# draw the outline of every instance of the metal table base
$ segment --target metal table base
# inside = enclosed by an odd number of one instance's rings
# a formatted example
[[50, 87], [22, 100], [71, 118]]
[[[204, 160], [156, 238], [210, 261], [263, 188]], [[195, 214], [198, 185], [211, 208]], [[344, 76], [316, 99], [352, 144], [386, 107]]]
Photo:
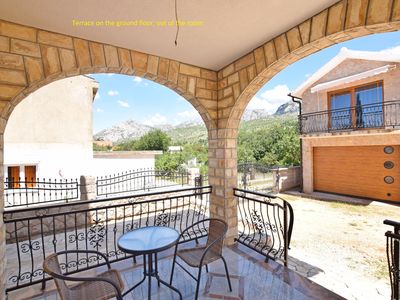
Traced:
[[[148, 279], [148, 299], [150, 300], [151, 298], [151, 278], [154, 277], [156, 278], [158, 283], [158, 287], [160, 287], [160, 283], [171, 289], [177, 293], [179, 294], [180, 300], [182, 300], [182, 296], [179, 290], [170, 284], [160, 278], [158, 272], [158, 264], [157, 253], [151, 253], [149, 254], [144, 254], [143, 257], [143, 269], [144, 267], [143, 278], [139, 282], [125, 292], [124, 292], [123, 296], [127, 295], [140, 285], [146, 280], [146, 276]], [[153, 254], [155, 263], [154, 264], [154, 269], [153, 266]]]

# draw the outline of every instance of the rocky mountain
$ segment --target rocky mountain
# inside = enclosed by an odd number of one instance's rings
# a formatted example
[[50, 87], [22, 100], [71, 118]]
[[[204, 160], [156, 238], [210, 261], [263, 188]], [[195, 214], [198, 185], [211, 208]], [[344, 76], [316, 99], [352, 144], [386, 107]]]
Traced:
[[[112, 141], [113, 143], [117, 143], [128, 140], [140, 138], [143, 135], [154, 129], [160, 129], [168, 133], [169, 136], [175, 141], [179, 142], [187, 139], [194, 140], [203, 140], [207, 135], [205, 126], [202, 120], [198, 119], [194, 120], [190, 120], [175, 126], [168, 124], [158, 125], [153, 127], [139, 123], [133, 120], [129, 120], [125, 122], [116, 125], [110, 128], [102, 130], [94, 135], [94, 140], [101, 140]], [[284, 115], [298, 113], [298, 105], [292, 102], [288, 102], [281, 105], [273, 115], [269, 114], [266, 110], [260, 109], [250, 110], [246, 110], [243, 115], [242, 119], [244, 122], [248, 122], [267, 119], [272, 116], [282, 116]]]
[[280, 106], [274, 114], [276, 116], [288, 114], [298, 113], [299, 112], [299, 108], [298, 104], [290, 101], [286, 103], [285, 103]]
[[247, 121], [261, 119], [267, 118], [270, 115], [266, 110], [262, 109], [257, 109], [249, 110], [251, 109], [246, 109], [242, 117], [242, 121]]
[[99, 140], [112, 141], [113, 143], [117, 143], [125, 140], [134, 139], [138, 138], [145, 134], [154, 129], [153, 127], [141, 124], [133, 120], [129, 120], [122, 123], [113, 126], [113, 127], [105, 129], [95, 134], [94, 137], [95, 140]]

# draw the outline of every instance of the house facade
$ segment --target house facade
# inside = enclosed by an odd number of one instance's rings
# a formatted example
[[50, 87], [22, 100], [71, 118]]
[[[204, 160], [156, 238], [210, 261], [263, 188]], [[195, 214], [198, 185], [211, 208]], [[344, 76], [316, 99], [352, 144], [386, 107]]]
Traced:
[[93, 157], [92, 142], [92, 103], [98, 88], [98, 83], [93, 79], [87, 76], [77, 76], [56, 81], [44, 87], [29, 95], [24, 103], [20, 103], [16, 108], [6, 128], [4, 138], [4, 150], [5, 178], [25, 178], [29, 180], [37, 178], [57, 178], [55, 179], [79, 177], [80, 173], [89, 171], [89, 164]]
[[310, 193], [317, 191], [354, 196], [362, 198], [389, 201], [400, 201], [400, 167], [400, 59], [400, 51], [395, 50], [391, 51], [387, 50], [379, 52], [354, 51], [343, 48], [340, 53], [309, 78], [291, 94], [302, 99], [302, 107], [300, 117], [300, 126], [302, 146], [303, 192]]
[[156, 151], [93, 153], [92, 103], [100, 85], [90, 77], [81, 75], [60, 80], [47, 85], [28, 96], [24, 102], [17, 105], [7, 125], [4, 137], [4, 177], [8, 182], [8, 187], [18, 188], [24, 187], [24, 183], [18, 182], [27, 180], [26, 186], [33, 187], [37, 178], [54, 180], [78, 178], [82, 175], [103, 176], [134, 169], [154, 168], [156, 155], [161, 153]]

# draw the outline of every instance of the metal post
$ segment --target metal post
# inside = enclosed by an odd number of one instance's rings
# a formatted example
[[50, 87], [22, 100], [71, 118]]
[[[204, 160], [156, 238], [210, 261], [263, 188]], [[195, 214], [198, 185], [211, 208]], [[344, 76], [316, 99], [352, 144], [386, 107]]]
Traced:
[[[400, 243], [398, 239], [394, 239], [394, 262], [395, 268], [396, 270], [400, 270], [399, 268], [400, 266], [399, 262], [400, 250]], [[399, 274], [395, 274], [395, 278], [397, 276], [394, 281], [394, 299], [400, 299], [399, 290], [399, 279], [400, 281]], [[394, 226], [394, 233], [398, 235], [400, 234], [400, 226]]]

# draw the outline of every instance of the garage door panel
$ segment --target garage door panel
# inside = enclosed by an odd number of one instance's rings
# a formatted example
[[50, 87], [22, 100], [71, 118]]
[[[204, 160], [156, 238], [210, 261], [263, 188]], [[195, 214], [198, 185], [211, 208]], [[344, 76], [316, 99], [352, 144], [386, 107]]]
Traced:
[[[399, 165], [400, 159], [400, 146], [393, 146], [394, 150], [393, 154], [386, 154], [383, 150], [385, 146], [358, 146], [356, 147], [318, 147], [314, 148], [314, 190], [383, 200], [400, 201], [400, 186], [398, 180], [400, 180], [400, 169]], [[392, 184], [387, 184], [384, 180], [384, 176], [392, 176], [396, 181]], [[392, 161], [394, 165], [393, 169], [386, 169], [384, 166], [385, 161]]]

